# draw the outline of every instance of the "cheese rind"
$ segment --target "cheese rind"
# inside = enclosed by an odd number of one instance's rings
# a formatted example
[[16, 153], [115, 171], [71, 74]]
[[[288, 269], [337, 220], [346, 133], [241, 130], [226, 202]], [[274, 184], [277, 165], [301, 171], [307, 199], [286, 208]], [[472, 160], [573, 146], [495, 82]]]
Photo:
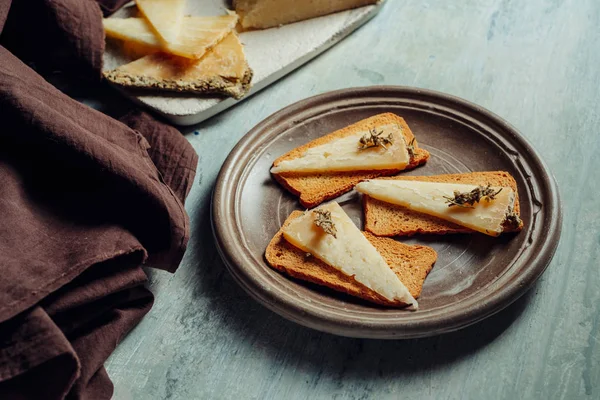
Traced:
[[359, 192], [382, 201], [406, 207], [412, 210], [444, 219], [476, 231], [492, 236], [499, 236], [503, 231], [507, 213], [513, 210], [515, 198], [515, 194], [511, 187], [491, 187], [496, 191], [502, 189], [493, 200], [485, 198], [471, 207], [450, 206], [446, 198], [453, 198], [455, 191], [462, 192], [469, 192], [477, 187], [477, 185], [400, 180], [375, 179], [359, 183], [355, 188]]
[[315, 1], [293, 0], [234, 0], [234, 6], [236, 11], [240, 16], [241, 23], [244, 28], [254, 28], [261, 29], [278, 26], [325, 15], [349, 9], [377, 3], [380, 0], [323, 0]]
[[177, 41], [181, 29], [185, 8], [185, 0], [136, 0], [137, 7], [147, 19], [161, 39], [169, 43]]
[[348, 276], [353, 277], [358, 282], [391, 301], [400, 301], [416, 309], [419, 305], [406, 287], [385, 261], [381, 255], [360, 231], [339, 205], [336, 201], [318, 207], [319, 210], [329, 211], [336, 230], [336, 237], [327, 233], [313, 222], [315, 217], [313, 210], [306, 212], [301, 216], [291, 222], [283, 230], [284, 238], [294, 246], [309, 253]]
[[391, 133], [394, 143], [385, 145], [385, 147], [379, 146], [363, 149], [359, 149], [359, 140], [365, 135], [369, 135], [368, 131], [358, 131], [350, 135], [332, 140], [327, 143], [307, 149], [300, 157], [294, 159], [282, 161], [271, 169], [271, 173], [277, 174], [287, 172], [310, 173], [346, 171], [363, 171], [397, 169], [403, 169], [410, 163], [410, 159], [405, 140], [400, 128], [396, 125], [387, 125], [376, 128], [377, 132], [381, 132], [381, 137], [388, 137]]
[[234, 29], [237, 22], [237, 15], [227, 15], [216, 17], [184, 17], [180, 34], [174, 42], [163, 43], [155, 33], [150, 24], [143, 18], [108, 18], [103, 20], [104, 29], [107, 36], [143, 45], [187, 58], [198, 59], [205, 55], [205, 53], [216, 45]]

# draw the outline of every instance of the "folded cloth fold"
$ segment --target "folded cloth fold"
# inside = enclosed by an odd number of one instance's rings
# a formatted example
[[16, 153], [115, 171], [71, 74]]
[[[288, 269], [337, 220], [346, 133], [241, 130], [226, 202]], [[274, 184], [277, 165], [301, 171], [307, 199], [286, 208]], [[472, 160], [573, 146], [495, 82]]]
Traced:
[[93, 92], [99, 83], [104, 41], [101, 20], [102, 12], [109, 13], [124, 2], [105, 0], [97, 3], [92, 0], [42, 0], [20, 1], [0, 0], [0, 282], [0, 398], [103, 399], [112, 397], [112, 385], [102, 365], [120, 340], [149, 310], [153, 301], [152, 294], [143, 286], [147, 279], [141, 267], [143, 263], [173, 272], [181, 260], [189, 238], [189, 221], [183, 205], [194, 178], [198, 155], [176, 129], [140, 111], [129, 112], [119, 121], [79, 103], [58, 90], [45, 79], [59, 70], [76, 85], [83, 83]]

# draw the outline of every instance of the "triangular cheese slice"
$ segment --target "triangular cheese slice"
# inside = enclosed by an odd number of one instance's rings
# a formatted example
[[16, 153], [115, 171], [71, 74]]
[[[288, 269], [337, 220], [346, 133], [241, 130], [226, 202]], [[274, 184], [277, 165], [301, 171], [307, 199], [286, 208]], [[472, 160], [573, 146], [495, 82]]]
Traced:
[[391, 143], [386, 143], [362, 149], [360, 141], [363, 136], [370, 137], [371, 132], [365, 131], [358, 131], [350, 135], [333, 140], [307, 149], [300, 157], [282, 161], [271, 169], [271, 173], [277, 174], [286, 172], [309, 173], [347, 171], [363, 171], [397, 169], [404, 169], [410, 162], [410, 158], [405, 140], [400, 127], [396, 125], [387, 125], [376, 128], [374, 133], [380, 138], [391, 139]]
[[165, 44], [156, 35], [148, 22], [143, 18], [109, 18], [103, 20], [104, 29], [107, 36], [148, 46], [187, 58], [199, 59], [233, 30], [237, 22], [236, 14], [216, 17], [184, 17], [181, 31], [176, 41]]
[[[419, 305], [406, 287], [388, 265], [382, 256], [354, 224], [337, 202], [331, 202], [313, 210], [307, 211], [301, 216], [291, 222], [283, 230], [283, 234], [286, 240], [296, 247], [311, 254], [317, 258], [348, 276], [353, 277], [358, 282], [391, 301], [400, 301], [416, 309]], [[329, 234], [315, 224], [315, 210], [328, 211], [335, 226], [336, 235]]]
[[185, 0], [136, 0], [137, 7], [147, 19], [157, 33], [165, 42], [170, 43], [176, 42], [182, 26], [182, 21], [184, 16], [185, 6]]
[[192, 60], [163, 53], [157, 53], [149, 55], [104, 74], [107, 79], [119, 85], [129, 87], [162, 89], [183, 92], [206, 93], [216, 93], [225, 94], [237, 98], [243, 96], [249, 88], [252, 75], [245, 58], [242, 45], [235, 33], [231, 33], [209, 52], [206, 56], [199, 60]]
[[495, 191], [502, 190], [491, 200], [486, 197], [471, 207], [451, 206], [448, 200], [454, 198], [455, 191], [462, 193], [470, 192], [479, 186], [463, 184], [428, 182], [409, 180], [397, 180], [375, 179], [359, 183], [355, 188], [358, 191], [378, 200], [406, 207], [412, 210], [440, 218], [491, 236], [498, 236], [503, 232], [507, 214], [513, 211], [515, 199], [515, 194], [511, 187], [492, 187]]

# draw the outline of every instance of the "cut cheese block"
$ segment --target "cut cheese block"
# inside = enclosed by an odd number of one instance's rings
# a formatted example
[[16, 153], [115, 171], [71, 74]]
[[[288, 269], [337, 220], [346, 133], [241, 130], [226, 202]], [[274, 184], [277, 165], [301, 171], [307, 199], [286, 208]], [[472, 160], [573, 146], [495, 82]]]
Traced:
[[[359, 121], [353, 124], [321, 137], [294, 149], [276, 159], [273, 164], [272, 173], [273, 177], [285, 188], [293, 194], [300, 197], [300, 203], [307, 208], [312, 208], [325, 201], [337, 197], [350, 190], [358, 183], [363, 180], [389, 175], [424, 164], [429, 159], [429, 153], [420, 147], [412, 132], [404, 119], [392, 113], [383, 113]], [[314, 149], [346, 137], [352, 137], [351, 141], [358, 147], [358, 137], [373, 129], [378, 130], [383, 126], [399, 126], [404, 139], [394, 144], [413, 143], [414, 156], [410, 158], [408, 165], [401, 167], [391, 167], [384, 169], [371, 169], [365, 166], [353, 171], [324, 171], [312, 173], [302, 172], [276, 172], [279, 167], [300, 158]], [[371, 148], [363, 151], [375, 154], [386, 155], [382, 148]], [[404, 165], [403, 160], [396, 165]]]
[[315, 224], [315, 210], [308, 211], [292, 221], [282, 230], [284, 238], [293, 245], [317, 258], [348, 276], [353, 277], [358, 282], [381, 295], [389, 301], [399, 301], [415, 309], [419, 306], [417, 302], [405, 286], [391, 269], [384, 259], [374, 246], [369, 242], [343, 210], [335, 201], [319, 207], [317, 210], [330, 212], [331, 220], [335, 224], [336, 235], [329, 234]]
[[106, 36], [155, 48], [160, 49], [166, 52], [188, 58], [199, 59], [233, 30], [237, 22], [237, 15], [227, 15], [216, 17], [183, 17], [181, 32], [176, 40], [168, 43], [161, 41], [145, 18], [109, 18], [103, 20]]
[[[509, 212], [518, 215], [519, 210], [517, 200], [516, 185], [510, 174], [499, 172], [482, 173], [445, 175], [434, 177], [406, 177], [394, 179], [380, 179], [363, 182], [356, 186], [356, 190], [365, 194], [365, 226], [367, 230], [377, 234], [388, 236], [399, 234], [428, 233], [443, 233], [477, 231], [496, 237], [503, 232], [511, 230], [519, 230], [523, 225], [508, 227], [506, 217]], [[454, 198], [454, 191], [464, 193], [489, 184], [497, 191], [503, 189], [492, 199], [484, 198], [470, 207], [449, 206], [448, 198]], [[447, 221], [450, 225], [436, 223], [437, 218]], [[415, 229], [410, 227], [415, 224], [419, 226]], [[462, 179], [466, 183], [456, 183]], [[502, 179], [505, 175], [510, 179]]]
[[252, 28], [261, 29], [278, 26], [325, 15], [344, 10], [377, 3], [379, 0], [319, 0], [315, 1], [297, 0], [234, 0], [234, 6], [236, 11], [240, 16], [241, 25], [245, 28]]
[[371, 132], [358, 130], [350, 135], [334, 139], [329, 142], [309, 148], [297, 158], [283, 161], [271, 169], [271, 173], [293, 172], [306, 173], [344, 171], [403, 169], [411, 162], [404, 137], [399, 125], [384, 125], [375, 130], [376, 138], [391, 139], [391, 143], [360, 149], [360, 140], [365, 136], [371, 136]]
[[184, 17], [185, 5], [185, 0], [136, 0], [137, 7], [147, 19], [161, 39], [168, 43], [173, 43], [177, 41], [182, 25], [182, 21]]
[[149, 55], [113, 70], [105, 72], [104, 76], [110, 81], [120, 86], [137, 88], [166, 90], [182, 92], [203, 93], [217, 93], [239, 98], [243, 96], [249, 89], [252, 76], [252, 72], [247, 63], [243, 52], [243, 48], [236, 34], [231, 33], [204, 57], [199, 60], [192, 60], [163, 53], [157, 53]]

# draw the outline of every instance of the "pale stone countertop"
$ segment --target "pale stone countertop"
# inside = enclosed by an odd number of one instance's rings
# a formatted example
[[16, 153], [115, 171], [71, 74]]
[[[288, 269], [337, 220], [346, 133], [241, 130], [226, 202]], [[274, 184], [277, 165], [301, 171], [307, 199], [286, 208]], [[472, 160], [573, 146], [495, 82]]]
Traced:
[[[115, 385], [115, 399], [520, 399], [600, 399], [600, 199], [600, 49], [600, 2], [596, 0], [389, 0], [379, 16], [326, 53], [244, 102], [184, 133], [200, 155], [197, 177], [186, 205], [191, 218], [192, 236], [185, 259], [175, 275], [150, 270], [150, 287], [156, 296], [156, 304], [140, 325], [129, 334], [106, 364]], [[220, 166], [235, 143], [254, 125], [284, 106], [310, 96], [335, 89], [378, 84], [394, 84], [423, 87], [453, 94], [484, 106], [510, 121], [533, 143], [556, 176], [563, 201], [564, 223], [561, 243], [549, 269], [527, 295], [501, 313], [463, 331], [427, 339], [403, 341], [384, 341], [349, 339], [316, 332], [287, 321], [253, 301], [233, 281], [224, 268], [214, 247], [209, 218], [210, 195]]]

